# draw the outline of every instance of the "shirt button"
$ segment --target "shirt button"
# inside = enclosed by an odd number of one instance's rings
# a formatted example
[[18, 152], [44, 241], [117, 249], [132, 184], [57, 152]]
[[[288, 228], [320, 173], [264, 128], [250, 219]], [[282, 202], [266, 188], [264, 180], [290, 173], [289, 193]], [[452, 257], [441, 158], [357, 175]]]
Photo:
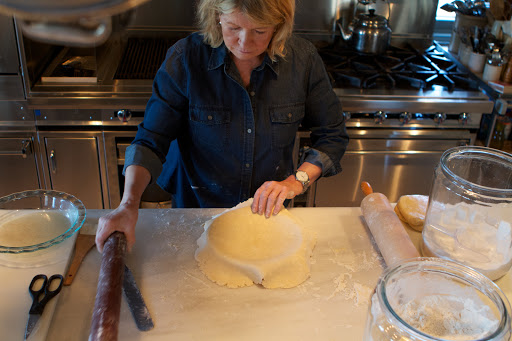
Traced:
[[252, 129], [249, 128], [247, 131], [249, 134], [252, 133]]
[[253, 91], [251, 91], [250, 94], [250, 96], [255, 96], [255, 92]]
[[246, 168], [249, 168], [251, 166], [249, 165], [251, 164], [247, 163], [245, 164]]
[[207, 119], [210, 120], [212, 120], [214, 118], [210, 115], [208, 115]]

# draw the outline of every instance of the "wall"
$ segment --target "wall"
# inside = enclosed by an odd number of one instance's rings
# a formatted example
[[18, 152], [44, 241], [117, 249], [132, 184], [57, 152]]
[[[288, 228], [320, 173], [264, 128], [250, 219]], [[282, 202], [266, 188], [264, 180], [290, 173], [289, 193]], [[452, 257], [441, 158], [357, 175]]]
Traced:
[[[393, 36], [397, 38], [414, 38], [428, 36], [432, 36], [438, 0], [374, 0], [375, 4], [371, 5], [376, 8], [376, 13], [389, 18], [390, 26], [393, 31]], [[339, 20], [344, 27], [348, 27], [354, 16], [359, 14], [361, 10], [366, 10], [365, 6], [358, 5], [357, 0], [297, 0], [296, 19], [296, 30], [301, 31], [315, 32], [319, 34], [331, 34], [336, 31], [335, 20]], [[179, 27], [187, 27], [191, 29], [195, 27], [194, 9], [197, 1], [183, 0], [153, 0], [136, 10], [136, 17], [131, 26], [138, 27], [158, 27], [162, 28]]]

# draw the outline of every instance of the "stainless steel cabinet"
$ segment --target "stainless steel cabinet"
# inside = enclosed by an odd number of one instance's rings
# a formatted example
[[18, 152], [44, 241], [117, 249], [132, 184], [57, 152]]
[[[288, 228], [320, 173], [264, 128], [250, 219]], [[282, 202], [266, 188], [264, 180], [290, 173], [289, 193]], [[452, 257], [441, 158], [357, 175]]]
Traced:
[[19, 135], [16, 137], [0, 137], [0, 196], [4, 196], [16, 192], [40, 188], [36, 159], [34, 151], [34, 136], [29, 135]]
[[104, 204], [108, 199], [108, 193], [106, 190], [104, 166], [103, 142], [100, 133], [92, 133], [74, 132], [66, 134], [64, 133], [52, 133], [40, 132], [40, 142], [44, 144], [44, 156], [46, 187], [54, 190], [63, 191], [73, 195], [80, 199], [88, 209], [98, 209], [105, 208]]
[[[412, 194], [418, 194], [429, 195], [433, 174], [443, 152], [452, 147], [469, 144], [471, 137], [469, 131], [457, 130], [448, 131], [424, 130], [415, 130], [411, 133], [406, 131], [390, 131], [383, 130], [366, 132], [366, 134], [353, 132], [346, 152], [341, 161], [343, 171], [336, 176], [319, 179], [316, 184], [315, 203], [317, 207], [359, 206], [364, 195], [360, 189], [360, 182], [369, 181], [374, 191], [385, 194], [391, 202], [396, 202], [401, 195]], [[371, 132], [374, 136], [366, 138]]]

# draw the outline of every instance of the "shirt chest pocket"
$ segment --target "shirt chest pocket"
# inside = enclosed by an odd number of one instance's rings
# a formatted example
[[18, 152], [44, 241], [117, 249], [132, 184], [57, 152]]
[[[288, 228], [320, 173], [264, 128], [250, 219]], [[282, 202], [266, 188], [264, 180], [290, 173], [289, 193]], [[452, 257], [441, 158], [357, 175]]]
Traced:
[[272, 148], [284, 148], [293, 145], [296, 134], [305, 115], [305, 111], [304, 104], [293, 104], [295, 105], [275, 107], [270, 109], [270, 114], [272, 129]]
[[222, 151], [227, 146], [229, 139], [229, 126], [231, 122], [231, 111], [220, 108], [203, 108], [191, 107], [189, 113], [190, 131], [193, 143], [202, 148], [215, 151]]

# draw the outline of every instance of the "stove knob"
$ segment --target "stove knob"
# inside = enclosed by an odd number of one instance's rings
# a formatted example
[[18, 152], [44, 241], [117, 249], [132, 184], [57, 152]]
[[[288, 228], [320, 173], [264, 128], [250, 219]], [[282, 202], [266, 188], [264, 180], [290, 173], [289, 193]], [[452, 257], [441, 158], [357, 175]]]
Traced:
[[399, 119], [400, 123], [405, 124], [409, 123], [412, 117], [410, 113], [408, 112], [402, 112], [400, 115]]
[[459, 116], [459, 117], [458, 121], [463, 125], [467, 124], [467, 123], [469, 119], [469, 114], [465, 113], [461, 113]]
[[124, 122], [128, 122], [132, 116], [132, 115], [130, 110], [122, 109], [117, 112], [117, 116], [120, 121]]
[[444, 113], [436, 113], [433, 120], [437, 124], [442, 124], [446, 119], [446, 114]]
[[343, 116], [345, 119], [347, 121], [351, 119], [351, 113], [349, 112], [345, 112], [344, 110], [343, 115]]
[[380, 111], [378, 111], [374, 113], [374, 122], [377, 124], [382, 124], [383, 122], [387, 117], [387, 116], [384, 112]]

